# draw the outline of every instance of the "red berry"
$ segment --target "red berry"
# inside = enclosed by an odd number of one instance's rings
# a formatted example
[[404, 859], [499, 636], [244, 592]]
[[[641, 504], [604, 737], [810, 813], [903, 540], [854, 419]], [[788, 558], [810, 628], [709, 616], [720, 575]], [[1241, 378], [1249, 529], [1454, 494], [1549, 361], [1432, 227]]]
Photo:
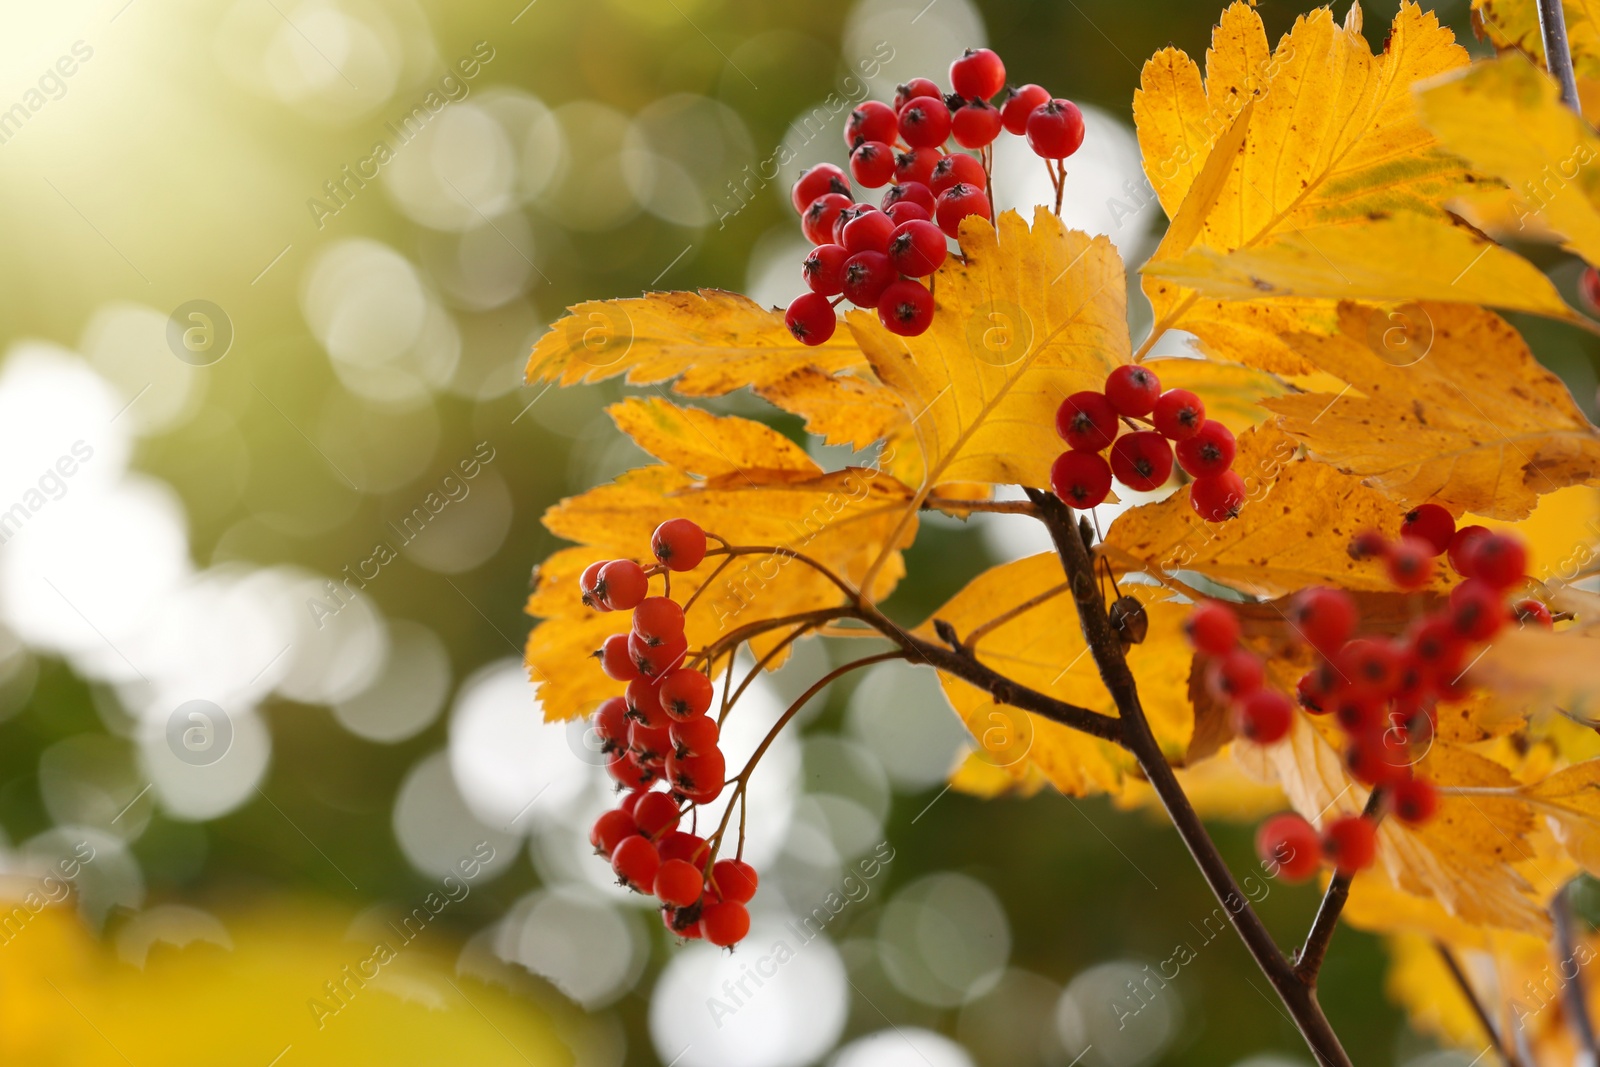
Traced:
[[1217, 657], [1225, 655], [1236, 647], [1240, 636], [1240, 625], [1238, 617], [1234, 610], [1226, 605], [1215, 601], [1203, 601], [1195, 607], [1183, 624], [1186, 637], [1196, 650], [1208, 656]]
[[1362, 560], [1387, 557], [1390, 549], [1390, 542], [1380, 531], [1368, 529], [1361, 532], [1354, 537], [1347, 549], [1347, 554], [1354, 560]]
[[1524, 627], [1530, 624], [1549, 629], [1553, 627], [1553, 617], [1548, 607], [1540, 601], [1533, 599], [1524, 599], [1512, 606], [1512, 618]]
[[668, 779], [676, 789], [688, 794], [719, 793], [725, 782], [725, 761], [722, 753], [716, 749], [704, 755], [680, 757], [673, 756], [668, 759], [666, 768]]
[[858, 203], [842, 209], [835, 218], [831, 232], [831, 242], [837, 244], [844, 245], [844, 229], [849, 223], [862, 215], [876, 210], [869, 204], [862, 204]]
[[1085, 132], [1082, 114], [1075, 104], [1067, 100], [1053, 99], [1037, 107], [1027, 118], [1026, 134], [1029, 145], [1036, 154], [1046, 159], [1063, 159], [1075, 153], [1082, 144]]
[[803, 344], [810, 346], [821, 345], [831, 338], [836, 326], [836, 314], [827, 296], [817, 292], [801, 294], [789, 305], [785, 317], [785, 324], [793, 336]]
[[874, 251], [865, 251], [853, 255], [845, 266], [843, 294], [855, 306], [875, 309], [885, 289], [898, 277], [886, 254]]
[[1258, 690], [1262, 685], [1265, 675], [1264, 666], [1260, 658], [1247, 649], [1237, 647], [1210, 662], [1207, 674], [1207, 684], [1213, 695], [1222, 700], [1242, 700]]
[[894, 110], [898, 113], [911, 100], [921, 97], [930, 97], [943, 100], [943, 93], [939, 86], [930, 79], [918, 77], [898, 86], [893, 103]]
[[963, 183], [957, 183], [940, 194], [936, 202], [935, 217], [939, 226], [948, 236], [959, 237], [959, 228], [961, 221], [969, 216], [976, 215], [986, 220], [990, 220], [990, 211], [987, 197], [982, 189]]
[[1332, 660], [1338, 674], [1342, 694], [1361, 699], [1385, 700], [1399, 680], [1404, 654], [1400, 647], [1389, 639], [1358, 637], [1343, 644]]
[[665, 904], [675, 907], [688, 907], [700, 899], [703, 891], [704, 881], [700, 870], [686, 860], [674, 859], [661, 862], [654, 881], [654, 895]]
[[1289, 619], [1298, 636], [1313, 647], [1327, 653], [1337, 649], [1345, 643], [1353, 632], [1358, 620], [1358, 611], [1354, 599], [1345, 591], [1324, 587], [1309, 587], [1296, 595], [1290, 606]]
[[680, 818], [679, 807], [666, 792], [648, 792], [639, 799], [633, 815], [638, 831], [654, 840], [677, 828]]
[[1061, 454], [1053, 464], [1051, 472], [1051, 487], [1064, 503], [1079, 510], [1086, 510], [1097, 506], [1104, 501], [1109, 492], [1112, 479], [1112, 471], [1106, 460], [1096, 452], [1073, 450]]
[[845, 224], [842, 234], [844, 247], [851, 255], [868, 251], [887, 253], [890, 238], [895, 229], [894, 221], [880, 210], [870, 208]]
[[1407, 659], [1420, 670], [1424, 678], [1452, 680], [1459, 674], [1465, 657], [1465, 643], [1462, 635], [1458, 633], [1449, 614], [1436, 614], [1420, 618], [1408, 628], [1405, 641]]
[[1410, 770], [1403, 760], [1403, 752], [1392, 752], [1386, 742], [1386, 734], [1374, 729], [1354, 733], [1344, 750], [1343, 759], [1346, 769], [1355, 780], [1369, 786], [1389, 785], [1405, 780]]
[[1180, 441], [1194, 436], [1204, 423], [1206, 410], [1202, 399], [1191, 391], [1174, 388], [1161, 393], [1154, 405], [1152, 418], [1156, 430], [1171, 440]]
[[1281, 877], [1290, 882], [1298, 882], [1310, 878], [1319, 870], [1321, 862], [1321, 841], [1315, 829], [1302, 817], [1293, 813], [1281, 813], [1264, 821], [1259, 828], [1256, 837], [1256, 853], [1264, 863], [1275, 864]]
[[681, 721], [704, 715], [709, 708], [714, 696], [714, 686], [708, 677], [699, 671], [679, 667], [665, 675], [660, 683], [660, 697], [662, 706], [671, 718]]
[[1488, 583], [1491, 587], [1503, 591], [1521, 582], [1526, 576], [1527, 554], [1524, 544], [1514, 536], [1498, 533], [1491, 533], [1475, 541], [1471, 549], [1474, 576]]
[[629, 653], [642, 679], [659, 679], [675, 667], [685, 656], [687, 649], [687, 639], [682, 637], [653, 646], [647, 644], [636, 635], [631, 635], [629, 641]]
[[599, 584], [605, 604], [609, 610], [630, 610], [638, 605], [647, 595], [648, 579], [642, 567], [632, 560], [613, 560], [602, 567], [599, 573]]
[[1401, 536], [1419, 538], [1432, 549], [1431, 554], [1435, 556], [1443, 554], [1447, 551], [1456, 531], [1454, 519], [1446, 509], [1437, 504], [1425, 503], [1407, 513], [1401, 527]]
[[947, 239], [938, 226], [929, 221], [914, 220], [901, 223], [894, 230], [888, 243], [887, 253], [893, 267], [902, 274], [914, 277], [925, 277], [933, 274], [943, 264], [948, 254]]
[[1333, 863], [1341, 874], [1352, 874], [1372, 864], [1376, 851], [1375, 828], [1371, 822], [1360, 816], [1346, 816], [1338, 819], [1329, 825], [1323, 836], [1322, 846], [1324, 855], [1329, 862]]
[[620, 801], [617, 810], [626, 813], [631, 819], [640, 799], [645, 795], [645, 791], [633, 790], [627, 792]]
[[727, 901], [707, 905], [703, 910], [700, 925], [702, 936], [710, 943], [719, 947], [729, 947], [743, 939], [749, 931], [750, 922], [748, 912], [743, 904]]
[[913, 147], [938, 147], [944, 144], [949, 135], [951, 127], [951, 115], [943, 100], [930, 97], [919, 97], [907, 103], [899, 112], [898, 119], [900, 134], [907, 145]]
[[629, 724], [626, 701], [620, 697], [611, 697], [602, 702], [594, 715], [593, 726], [601, 742], [602, 751], [609, 753], [626, 749], [629, 738]]
[[1235, 732], [1256, 743], [1265, 745], [1277, 742], [1288, 734], [1293, 718], [1293, 706], [1288, 698], [1275, 690], [1259, 689], [1235, 706], [1234, 713]]
[[1177, 443], [1175, 449], [1177, 460], [1184, 470], [1197, 479], [1221, 474], [1229, 470], [1235, 456], [1236, 446], [1234, 435], [1226, 426], [1215, 420], [1207, 419], [1193, 435]]
[[628, 683], [625, 693], [626, 716], [630, 721], [659, 729], [665, 729], [671, 720], [661, 703], [659, 686], [654, 680], [644, 677], [638, 677]]
[[1161, 434], [1151, 431], [1138, 431], [1118, 437], [1111, 448], [1110, 461], [1113, 472], [1117, 479], [1132, 490], [1149, 491], [1162, 487], [1171, 475], [1173, 460], [1172, 448]]
[[916, 336], [926, 331], [931, 323], [934, 311], [934, 299], [929, 289], [917, 280], [903, 278], [890, 284], [882, 294], [877, 309], [880, 322], [891, 332], [903, 336]]
[[932, 213], [918, 204], [905, 200], [900, 200], [884, 209], [885, 213], [898, 226], [910, 221], [931, 221]]
[[603, 588], [600, 584], [599, 573], [608, 561], [603, 560], [592, 563], [585, 568], [580, 577], [579, 584], [582, 602], [587, 606], [598, 611], [610, 610], [604, 604]]
[[1023, 136], [1027, 131], [1028, 119], [1033, 111], [1050, 100], [1049, 92], [1036, 84], [1027, 84], [1013, 91], [1001, 107], [1004, 128], [1013, 135]]
[[805, 170], [792, 188], [791, 199], [796, 212], [802, 215], [820, 197], [830, 193], [839, 194], [848, 198], [852, 191], [844, 170], [830, 163], [821, 163]]
[[655, 772], [643, 767], [629, 753], [620, 751], [608, 757], [606, 768], [609, 775], [623, 786], [632, 789], [645, 789], [658, 777]]
[[706, 841], [697, 835], [676, 830], [666, 833], [657, 844], [658, 851], [663, 862], [675, 859], [687, 861], [699, 868], [703, 866], [708, 854]]
[[1246, 501], [1246, 485], [1238, 474], [1230, 470], [1218, 475], [1198, 478], [1190, 485], [1190, 498], [1193, 509], [1206, 522], [1219, 522], [1236, 517]]
[[1490, 530], [1480, 525], [1470, 525], [1457, 530], [1447, 550], [1449, 562], [1454, 570], [1463, 577], [1470, 578], [1475, 576], [1472, 566], [1472, 551], [1479, 538], [1490, 535]]
[[1413, 777], [1395, 784], [1390, 795], [1393, 813], [1404, 822], [1415, 825], [1423, 823], [1430, 819], [1437, 809], [1438, 795], [1434, 784], [1426, 779]]
[[935, 147], [916, 147], [896, 155], [895, 170], [895, 180], [901, 184], [927, 184], [936, 165], [943, 157], [942, 153]]
[[712, 877], [721, 900], [741, 904], [748, 903], [756, 893], [759, 881], [758, 874], [752, 866], [737, 859], [716, 861], [712, 869]]
[[962, 183], [981, 189], [987, 188], [987, 179], [982, 164], [974, 157], [958, 152], [943, 157], [933, 169], [928, 185], [932, 193], [936, 196], [955, 184]]
[[615, 634], [605, 639], [599, 654], [601, 668], [608, 677], [618, 681], [631, 681], [640, 675], [634, 663], [629, 647], [629, 634]]
[[684, 633], [685, 620], [683, 609], [673, 600], [664, 596], [654, 596], [645, 598], [633, 611], [632, 630], [648, 644], [657, 645], [680, 636]]
[[611, 857], [612, 867], [620, 882], [639, 893], [648, 893], [653, 889], [655, 878], [660, 865], [660, 857], [654, 845], [644, 837], [635, 836], [626, 839], [619, 844]]
[[892, 208], [902, 203], [911, 203], [929, 212], [930, 219], [936, 204], [936, 195], [924, 181], [904, 181], [888, 189], [881, 201], [883, 210], [887, 212]]
[[1376, 732], [1383, 724], [1383, 708], [1374, 700], [1365, 696], [1341, 695], [1336, 692], [1333, 715], [1339, 726], [1354, 737]]
[[716, 748], [719, 740], [719, 730], [716, 720], [706, 714], [681, 721], [674, 720], [669, 727], [669, 735], [675, 755], [681, 757], [704, 755]]
[[631, 815], [624, 810], [612, 809], [603, 813], [594, 824], [589, 839], [598, 854], [610, 857], [620, 842], [638, 834], [638, 829]]
[[850, 255], [843, 246], [829, 243], [814, 247], [802, 264], [803, 275], [811, 292], [824, 297], [838, 296], [842, 291], [844, 265]]
[[1102, 392], [1083, 391], [1069, 395], [1058, 408], [1056, 419], [1057, 432], [1071, 449], [1095, 452], [1103, 451], [1111, 445], [1116, 436], [1119, 424], [1115, 410]]
[[851, 206], [853, 202], [848, 195], [830, 192], [819, 197], [810, 203], [802, 214], [802, 232], [813, 245], [831, 243], [834, 225], [840, 212]]
[[1501, 593], [1480, 578], [1467, 578], [1450, 591], [1451, 621], [1456, 633], [1470, 641], [1483, 641], [1493, 636], [1507, 620]]
[[846, 146], [852, 148], [863, 142], [881, 142], [887, 145], [893, 144], [900, 137], [895, 108], [881, 101], [869, 100], [855, 107], [848, 118], [844, 134]]
[[1314, 714], [1324, 714], [1329, 712], [1332, 699], [1331, 672], [1324, 667], [1318, 667], [1306, 672], [1297, 682], [1296, 695], [1299, 705], [1307, 711]]
[[849, 162], [851, 175], [863, 188], [876, 188], [886, 185], [893, 179], [895, 172], [895, 154], [891, 145], [878, 141], [866, 141], [856, 147], [851, 153]]
[[706, 554], [707, 540], [704, 531], [697, 523], [685, 518], [672, 518], [658, 525], [652, 535], [651, 542], [652, 552], [656, 559], [673, 571], [679, 572], [692, 570], [700, 564]]
[[1118, 413], [1125, 416], [1145, 416], [1152, 411], [1161, 393], [1160, 383], [1156, 375], [1141, 365], [1131, 364], [1114, 368], [1107, 377], [1105, 385], [1105, 395]]
[[652, 727], [638, 721], [631, 723], [630, 730], [629, 752], [641, 766], [649, 767], [660, 766], [671, 752], [671, 742], [666, 727]]
[[1002, 118], [999, 110], [980, 100], [965, 104], [953, 113], [951, 131], [954, 140], [963, 147], [976, 150], [988, 146], [997, 138], [1002, 128]]
[[1391, 546], [1385, 557], [1385, 563], [1388, 575], [1392, 583], [1399, 588], [1408, 590], [1422, 588], [1432, 577], [1434, 552], [1431, 544], [1419, 537], [1405, 536]]
[[1600, 274], [1594, 267], [1586, 266], [1580, 278], [1579, 289], [1580, 296], [1592, 315], [1600, 310]]
[[951, 64], [950, 77], [952, 88], [956, 94], [968, 100], [987, 100], [1000, 92], [1005, 83], [1005, 68], [999, 56], [989, 48], [966, 49], [962, 55]]

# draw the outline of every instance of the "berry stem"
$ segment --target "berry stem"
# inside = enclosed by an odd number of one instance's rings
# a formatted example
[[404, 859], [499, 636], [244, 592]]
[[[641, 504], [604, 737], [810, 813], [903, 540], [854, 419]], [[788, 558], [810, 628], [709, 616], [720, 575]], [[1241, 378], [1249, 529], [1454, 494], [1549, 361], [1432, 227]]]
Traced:
[[[1588, 1062], [1600, 1062], [1600, 1047], [1588, 1005], [1584, 980], [1580, 968], [1574, 967], [1573, 977], [1565, 983], [1563, 990], [1565, 1004], [1580, 1046], [1588, 1055]], [[1566, 961], [1576, 959], [1578, 941], [1577, 920], [1572, 907], [1571, 896], [1575, 883], [1569, 881], [1556, 893], [1551, 902], [1550, 909], [1562, 962], [1562, 974], [1565, 978]]]
[[725, 555], [729, 558], [748, 555], [780, 555], [792, 558], [809, 566], [828, 579], [846, 595], [852, 604], [858, 607], [862, 604], [862, 597], [859, 591], [852, 587], [829, 568], [809, 556], [784, 546], [733, 546], [717, 537], [723, 547], [708, 550], [707, 556], [718, 555]]
[[[758, 661], [731, 695], [725, 697], [718, 723], [720, 727], [731, 709], [748, 687], [768, 664], [787, 649], [796, 640], [815, 629], [817, 624], [812, 623], [796, 627]], [[730, 656], [730, 665], [735, 657]], [[733, 671], [730, 666], [730, 680]]]
[[1510, 1067], [1526, 1067], [1520, 1056], [1512, 1049], [1508, 1050], [1507, 1044], [1498, 1031], [1493, 1020], [1448, 946], [1441, 940], [1435, 940], [1435, 946], [1458, 988], [1470, 1005], [1477, 1021], [1496, 1050]]
[[[1295, 974], [1309, 987], [1314, 988], [1343, 907], [1347, 900], [1353, 873], [1336, 872], [1328, 885], [1305, 941], [1296, 957]], [[1381, 819], [1384, 789], [1378, 788], [1370, 793], [1362, 815], [1376, 823]]]
[[683, 604], [683, 610], [686, 615], [692, 606], [705, 590], [711, 586], [715, 580], [733, 561], [733, 557], [729, 556], [722, 560]]
[[1028, 488], [1028, 496], [1040, 510], [1072, 588], [1082, 631], [1105, 685], [1116, 704], [1125, 745], [1132, 752], [1230, 921], [1293, 1019], [1320, 1067], [1353, 1067], [1350, 1060], [1317, 1001], [1314, 989], [1300, 980], [1238, 884], [1183, 789], [1153, 733], [1143, 711], [1136, 684], [1096, 581], [1090, 550], [1079, 531], [1069, 508], [1050, 492]]
[[850, 609], [841, 607], [820, 609], [755, 622], [731, 631], [718, 639], [685, 663], [692, 668], [704, 663], [714, 663], [723, 653], [732, 654], [743, 642], [773, 630], [792, 625], [818, 624], [856, 614]]
[[1028, 501], [977, 501], [935, 496], [929, 496], [923, 501], [922, 510], [940, 510], [950, 512], [986, 513], [1023, 515], [1037, 517], [1037, 509]]
[[998, 223], [993, 194], [991, 145], [984, 145], [979, 153], [985, 178], [985, 192], [989, 209], [989, 217]]

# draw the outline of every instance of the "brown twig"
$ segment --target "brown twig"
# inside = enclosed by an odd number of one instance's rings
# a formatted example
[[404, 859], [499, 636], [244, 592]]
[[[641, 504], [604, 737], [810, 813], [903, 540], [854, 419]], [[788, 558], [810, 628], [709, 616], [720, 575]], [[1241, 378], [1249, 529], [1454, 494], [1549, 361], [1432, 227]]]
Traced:
[[1550, 909], [1561, 956], [1561, 974], [1564, 979], [1567, 963], [1572, 962], [1575, 971], [1563, 988], [1563, 997], [1580, 1047], [1588, 1053], [1590, 1063], [1600, 1062], [1600, 1049], [1588, 1005], [1581, 968], [1576, 964], [1577, 942], [1576, 920], [1570, 898], [1574, 882], [1568, 882], [1554, 896]]
[[923, 501], [922, 510], [936, 510], [959, 511], [1036, 516], [1038, 510], [1028, 501], [972, 501], [936, 496], [929, 496]]
[[1514, 1049], [1508, 1048], [1484, 1005], [1476, 993], [1452, 952], [1442, 941], [1435, 940], [1435, 947], [1461, 993], [1467, 999], [1476, 1019], [1495, 1048], [1510, 1067], [1526, 1067]]
[[1537, 0], [1538, 21], [1548, 70], [1559, 86], [1562, 103], [1581, 115], [1580, 106], [1563, 7], [1561, 0]]
[[974, 648], [980, 639], [999, 627], [1071, 590], [1070, 583], [1063, 582], [1046, 590], [981, 624], [969, 632], [964, 643], [967, 648]]
[[[1353, 874], [1343, 872], [1334, 874], [1325, 892], [1303, 946], [1297, 954], [1294, 969], [1296, 974], [1306, 985], [1314, 987], [1340, 916], [1347, 899]], [[1369, 796], [1363, 812], [1364, 817], [1375, 820], [1381, 818], [1383, 789], [1374, 789]]]

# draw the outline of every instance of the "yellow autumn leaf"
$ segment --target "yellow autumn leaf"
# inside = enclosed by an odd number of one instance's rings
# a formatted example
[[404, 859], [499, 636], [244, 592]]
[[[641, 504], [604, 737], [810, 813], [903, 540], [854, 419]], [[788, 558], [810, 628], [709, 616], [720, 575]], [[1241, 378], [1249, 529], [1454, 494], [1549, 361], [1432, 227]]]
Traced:
[[1595, 568], [1600, 556], [1600, 489], [1590, 486], [1574, 486], [1540, 496], [1533, 513], [1513, 523], [1474, 514], [1464, 515], [1457, 525], [1476, 523], [1514, 534], [1526, 543], [1529, 556], [1529, 575], [1553, 587], [1566, 587]]
[[1347, 303], [1339, 308], [1341, 331], [1330, 337], [1306, 336], [1294, 340], [1311, 361], [1349, 384], [1340, 393], [1287, 395], [1262, 401], [1283, 417], [1282, 427], [1304, 443], [1311, 454], [1409, 506], [1433, 499], [1451, 509], [1517, 519], [1532, 512], [1539, 495], [1600, 478], [1600, 438], [1558, 377], [1541, 367], [1514, 328], [1492, 312], [1460, 304], [1415, 304], [1424, 326], [1420, 344], [1396, 347], [1385, 340], [1390, 321], [1385, 311]]
[[1482, 1048], [1493, 1041], [1493, 1035], [1486, 1033], [1472, 1004], [1451, 974], [1438, 946], [1431, 940], [1418, 934], [1400, 934], [1388, 938], [1386, 944], [1392, 961], [1385, 981], [1385, 990], [1390, 999], [1404, 1008], [1411, 1022], [1422, 1030], [1460, 1047]]
[[1530, 711], [1554, 708], [1586, 725], [1600, 726], [1600, 637], [1600, 627], [1591, 626], [1550, 631], [1537, 626], [1511, 628], [1497, 635], [1472, 664], [1466, 680], [1491, 690], [1504, 699], [1516, 701]]
[[[1482, 32], [1499, 48], [1534, 57], [1542, 66], [1545, 61], [1536, 0], [1473, 0], [1472, 8]], [[1563, 0], [1562, 5], [1575, 72], [1582, 78], [1600, 79], [1600, 3], [1595, 0]]]
[[620, 430], [627, 434], [639, 447], [657, 459], [681, 471], [704, 478], [768, 471], [782, 471], [813, 475], [823, 473], [804, 449], [765, 424], [747, 419], [724, 419], [698, 408], [681, 406], [657, 398], [629, 398], [606, 409]]
[[1221, 422], [1237, 435], [1270, 415], [1262, 406], [1263, 400], [1284, 395], [1289, 391], [1283, 380], [1272, 374], [1248, 366], [1211, 360], [1180, 358], [1149, 359], [1144, 363], [1160, 379], [1163, 389], [1181, 388], [1194, 392], [1205, 401], [1207, 418]]
[[1522, 786], [1518, 792], [1552, 821], [1554, 834], [1572, 858], [1591, 874], [1600, 873], [1600, 758], [1576, 764], [1536, 782]]

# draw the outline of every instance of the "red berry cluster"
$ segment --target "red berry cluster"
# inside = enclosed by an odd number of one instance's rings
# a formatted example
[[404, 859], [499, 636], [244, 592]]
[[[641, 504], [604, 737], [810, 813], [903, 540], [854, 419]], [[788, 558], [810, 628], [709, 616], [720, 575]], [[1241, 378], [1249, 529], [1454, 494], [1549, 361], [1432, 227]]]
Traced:
[[[1527, 549], [1518, 539], [1474, 525], [1458, 530], [1449, 511], [1438, 504], [1424, 504], [1406, 514], [1397, 540], [1372, 530], [1357, 536], [1349, 548], [1353, 558], [1382, 560], [1393, 583], [1404, 591], [1420, 588], [1433, 578], [1436, 558], [1444, 555], [1461, 578], [1442, 607], [1419, 614], [1401, 635], [1356, 634], [1361, 618], [1356, 602], [1346, 591], [1311, 587], [1295, 596], [1287, 616], [1296, 636], [1314, 651], [1317, 664], [1297, 682], [1298, 703], [1308, 714], [1331, 714], [1345, 735], [1344, 766], [1354, 779], [1382, 793], [1386, 808], [1407, 824], [1422, 824], [1436, 812], [1437, 792], [1432, 783], [1414, 775], [1412, 766], [1434, 734], [1438, 702], [1463, 700], [1470, 691], [1461, 681], [1474, 646], [1490, 640], [1509, 620], [1551, 626], [1553, 617], [1543, 603], [1528, 598], [1508, 607], [1510, 593], [1526, 581]], [[1207, 658], [1206, 685], [1213, 696], [1231, 702], [1235, 732], [1258, 744], [1271, 744], [1287, 736], [1293, 721], [1293, 703], [1282, 694], [1263, 688], [1265, 669], [1260, 658], [1239, 644], [1240, 622], [1232, 608], [1210, 601], [1197, 607], [1185, 625], [1192, 644]], [[1256, 843], [1263, 859], [1274, 859], [1291, 879], [1309, 877], [1324, 859], [1346, 874], [1370, 865], [1375, 855], [1374, 822], [1360, 815], [1337, 819], [1320, 835], [1299, 815], [1282, 814], [1263, 823]]]
[[653, 575], [696, 568], [707, 554], [707, 536], [695, 522], [680, 518], [662, 523], [651, 536], [656, 563], [648, 568], [627, 559], [595, 562], [582, 573], [580, 587], [584, 602], [599, 611], [632, 610], [632, 630], [608, 638], [596, 655], [608, 677], [627, 683], [625, 695], [604, 701], [594, 715], [593, 726], [603, 745], [609, 774], [626, 790], [618, 807], [602, 814], [589, 836], [598, 853], [607, 857], [621, 884], [660, 899], [666, 926], [680, 936], [729, 947], [743, 938], [750, 927], [746, 905], [756, 891], [757, 872], [739, 859], [717, 860], [717, 849], [701, 836], [677, 829], [685, 811], [716, 800], [726, 785], [726, 763], [719, 746], [719, 723], [708, 715], [715, 691], [707, 674], [682, 665], [688, 650], [683, 608], [669, 596], [649, 596], [648, 581]]
[[[961, 221], [971, 214], [992, 220], [988, 148], [1003, 130], [1026, 137], [1034, 152], [1048, 160], [1062, 160], [1078, 150], [1085, 134], [1081, 112], [1071, 101], [1056, 99], [1036, 84], [1008, 90], [1002, 60], [989, 49], [969, 49], [951, 65], [949, 95], [930, 79], [916, 78], [898, 87], [893, 104], [869, 99], [852, 111], [845, 130], [850, 172], [824, 162], [804, 171], [790, 194], [806, 237], [816, 246], [803, 262], [803, 274], [810, 290], [791, 303], [785, 316], [788, 329], [805, 345], [819, 345], [831, 338], [837, 323], [834, 309], [841, 299], [877, 311], [884, 328], [907, 337], [923, 333], [932, 321], [935, 301], [921, 279], [931, 277], [948, 256], [947, 238], [957, 238]], [[851, 179], [865, 190], [889, 185], [879, 207], [855, 201]], [[979, 155], [944, 150], [949, 139]]]
[[[1107, 377], [1103, 391], [1082, 391], [1068, 396], [1057, 410], [1056, 429], [1069, 448], [1052, 466], [1051, 483], [1056, 494], [1068, 505], [1083, 511], [1101, 504], [1109, 493], [1113, 477], [1132, 490], [1149, 491], [1162, 487], [1170, 477], [1174, 461], [1193, 478], [1189, 496], [1194, 510], [1206, 521], [1221, 521], [1235, 516], [1245, 500], [1245, 483], [1231, 468], [1236, 449], [1234, 434], [1220, 422], [1206, 418], [1203, 400], [1184, 388], [1162, 391], [1158, 377], [1142, 364], [1117, 366]], [[1119, 435], [1123, 423], [1152, 426]], [[1110, 449], [1109, 464], [1102, 453]]]

